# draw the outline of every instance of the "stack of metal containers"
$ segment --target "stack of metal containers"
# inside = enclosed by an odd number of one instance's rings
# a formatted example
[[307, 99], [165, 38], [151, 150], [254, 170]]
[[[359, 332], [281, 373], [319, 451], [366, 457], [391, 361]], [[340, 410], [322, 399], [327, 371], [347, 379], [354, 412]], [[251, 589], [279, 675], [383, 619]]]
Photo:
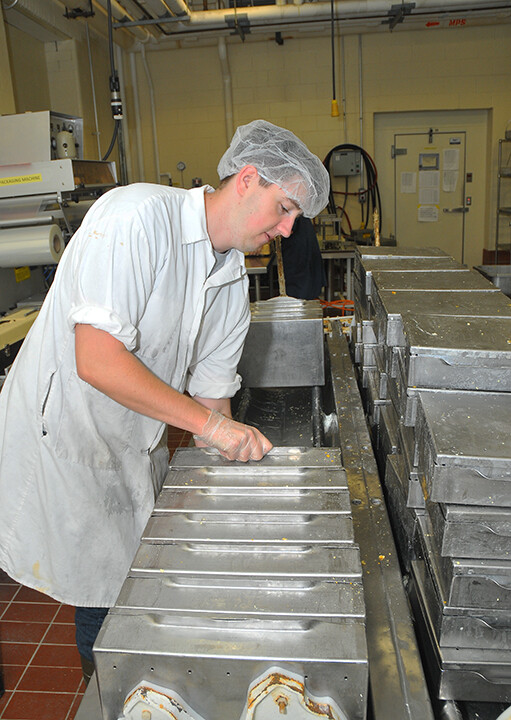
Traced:
[[[177, 450], [115, 607], [108, 614], [94, 648], [95, 662], [103, 720], [159, 720], [175, 717], [186, 720], [266, 720], [286, 715], [294, 720], [365, 720], [367, 714], [368, 666], [360, 552], [354, 541], [352, 513], [346, 475], [339, 448], [301, 447], [274, 447], [261, 462], [232, 463], [215, 451], [193, 448]], [[267, 309], [256, 303], [243, 363], [245, 380], [261, 387], [291, 384], [310, 387], [324, 382], [323, 318], [319, 307], [306, 308], [303, 301], [282, 298], [271, 301]], [[309, 362], [287, 367], [289, 358], [309, 357]], [[282, 336], [289, 338], [282, 348]]]
[[[260, 687], [268, 687], [274, 694], [265, 700], [278, 714], [280, 705], [294, 718], [334, 718], [338, 720], [361, 720], [366, 717], [367, 659], [359, 550], [354, 541], [347, 481], [338, 450], [276, 448], [260, 463], [230, 463], [216, 453], [189, 448], [177, 451], [117, 603], [107, 617], [95, 647], [96, 670], [104, 719], [158, 717], [157, 706], [167, 703], [186, 709], [178, 717], [188, 720], [218, 720], [259, 717], [253, 714]], [[318, 706], [315, 714], [307, 712], [307, 706]], [[269, 708], [261, 717], [274, 717]]]
[[408, 579], [409, 593], [433, 686], [440, 699], [509, 702], [511, 697], [511, 306], [509, 299], [478, 273], [467, 269], [437, 248], [362, 248], [354, 261], [355, 315], [350, 345], [358, 368], [367, 413], [402, 563]]

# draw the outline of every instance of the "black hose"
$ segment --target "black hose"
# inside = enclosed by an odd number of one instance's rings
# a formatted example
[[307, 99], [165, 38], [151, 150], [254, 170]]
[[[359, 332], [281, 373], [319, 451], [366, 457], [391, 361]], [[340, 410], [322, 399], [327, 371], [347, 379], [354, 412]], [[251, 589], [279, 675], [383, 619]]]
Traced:
[[334, 23], [334, 0], [331, 0], [331, 52], [332, 74], [332, 98], [335, 102], [336, 98], [335, 77], [335, 52], [334, 39], [335, 35], [334, 30], [335, 30]]
[[[110, 68], [111, 72], [110, 77], [110, 88], [112, 94], [115, 91], [119, 92], [119, 82], [115, 66], [113, 44], [113, 32], [112, 15], [111, 0], [107, 0], [108, 32], [108, 40], [110, 64]], [[120, 121], [119, 119], [114, 119], [114, 128], [112, 138], [108, 149], [102, 160], [104, 161], [108, 159], [113, 149], [118, 136]]]
[[[345, 144], [337, 145], [328, 152], [324, 160], [324, 164], [330, 175], [330, 163], [333, 153], [340, 150], [352, 150], [357, 151], [361, 154], [367, 179], [365, 210], [362, 207], [362, 222], [366, 228], [369, 224], [371, 210], [377, 209], [379, 214], [380, 222], [380, 229], [382, 225], [381, 199], [377, 181], [377, 172], [375, 164], [371, 157], [364, 149], [359, 146], [354, 144], [347, 143]], [[334, 196], [334, 192], [331, 184], [329, 196], [329, 200], [328, 209], [330, 213], [337, 215], [337, 207]], [[344, 215], [344, 210], [348, 193], [346, 185], [345, 200], [342, 210]], [[353, 193], [359, 195], [361, 193]]]
[[116, 75], [115, 68], [113, 48], [113, 36], [112, 17], [111, 0], [107, 0], [108, 31], [108, 40], [109, 48], [110, 66], [112, 78]]
[[105, 155], [103, 156], [102, 161], [106, 161], [110, 155], [114, 147], [117, 137], [119, 129], [120, 124], [120, 120], [116, 120], [115, 122], [113, 134], [109, 147]]

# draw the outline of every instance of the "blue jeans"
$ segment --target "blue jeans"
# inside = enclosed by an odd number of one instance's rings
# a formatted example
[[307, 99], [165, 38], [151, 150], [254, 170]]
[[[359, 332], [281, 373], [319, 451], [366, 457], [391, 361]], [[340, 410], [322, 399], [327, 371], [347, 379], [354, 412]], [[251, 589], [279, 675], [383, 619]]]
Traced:
[[76, 642], [80, 655], [93, 663], [92, 647], [101, 628], [104, 619], [108, 612], [109, 608], [100, 608], [76, 607], [75, 612], [76, 638]]

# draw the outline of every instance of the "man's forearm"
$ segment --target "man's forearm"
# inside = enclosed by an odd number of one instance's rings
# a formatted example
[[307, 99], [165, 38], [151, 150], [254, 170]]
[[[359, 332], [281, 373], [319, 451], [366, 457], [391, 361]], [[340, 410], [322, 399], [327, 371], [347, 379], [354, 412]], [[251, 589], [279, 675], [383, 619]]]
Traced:
[[[216, 410], [227, 417], [232, 418], [230, 398], [223, 398], [219, 399], [205, 398], [195, 395], [194, 398], [200, 404], [212, 410]], [[204, 441], [197, 437], [195, 437], [195, 443], [197, 447], [206, 447], [207, 445]]]
[[232, 417], [231, 408], [231, 402], [230, 398], [221, 398], [217, 399], [211, 398], [205, 398], [195, 395], [193, 399], [205, 407], [216, 410], [226, 416], [230, 418]]
[[200, 434], [210, 414], [206, 405], [178, 392], [161, 380], [149, 370], [120, 342], [107, 333], [88, 325], [79, 324], [75, 328], [75, 339], [77, 371], [79, 376], [94, 387], [131, 410], [194, 433]]

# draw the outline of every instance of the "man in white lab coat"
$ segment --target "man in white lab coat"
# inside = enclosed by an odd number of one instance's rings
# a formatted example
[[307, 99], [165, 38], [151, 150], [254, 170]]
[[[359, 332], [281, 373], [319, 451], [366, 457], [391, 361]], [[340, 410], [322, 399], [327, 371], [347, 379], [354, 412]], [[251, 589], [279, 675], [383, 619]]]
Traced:
[[114, 604], [163, 481], [169, 459], [164, 435], [167, 423], [194, 433], [198, 445], [215, 447], [230, 460], [260, 460], [272, 445], [259, 431], [230, 419], [230, 399], [241, 385], [236, 370], [250, 319], [243, 252], [254, 252], [277, 235], [289, 236], [298, 214], [316, 215], [327, 203], [329, 178], [324, 166], [292, 133], [261, 120], [239, 128], [218, 167], [221, 183], [217, 191], [208, 186], [188, 190], [138, 183], [109, 191], [92, 206], [65, 251], [44, 304], [17, 357], [0, 396], [0, 567], [19, 582], [76, 607], [77, 643], [87, 675], [92, 669], [92, 645], [107, 609]]

